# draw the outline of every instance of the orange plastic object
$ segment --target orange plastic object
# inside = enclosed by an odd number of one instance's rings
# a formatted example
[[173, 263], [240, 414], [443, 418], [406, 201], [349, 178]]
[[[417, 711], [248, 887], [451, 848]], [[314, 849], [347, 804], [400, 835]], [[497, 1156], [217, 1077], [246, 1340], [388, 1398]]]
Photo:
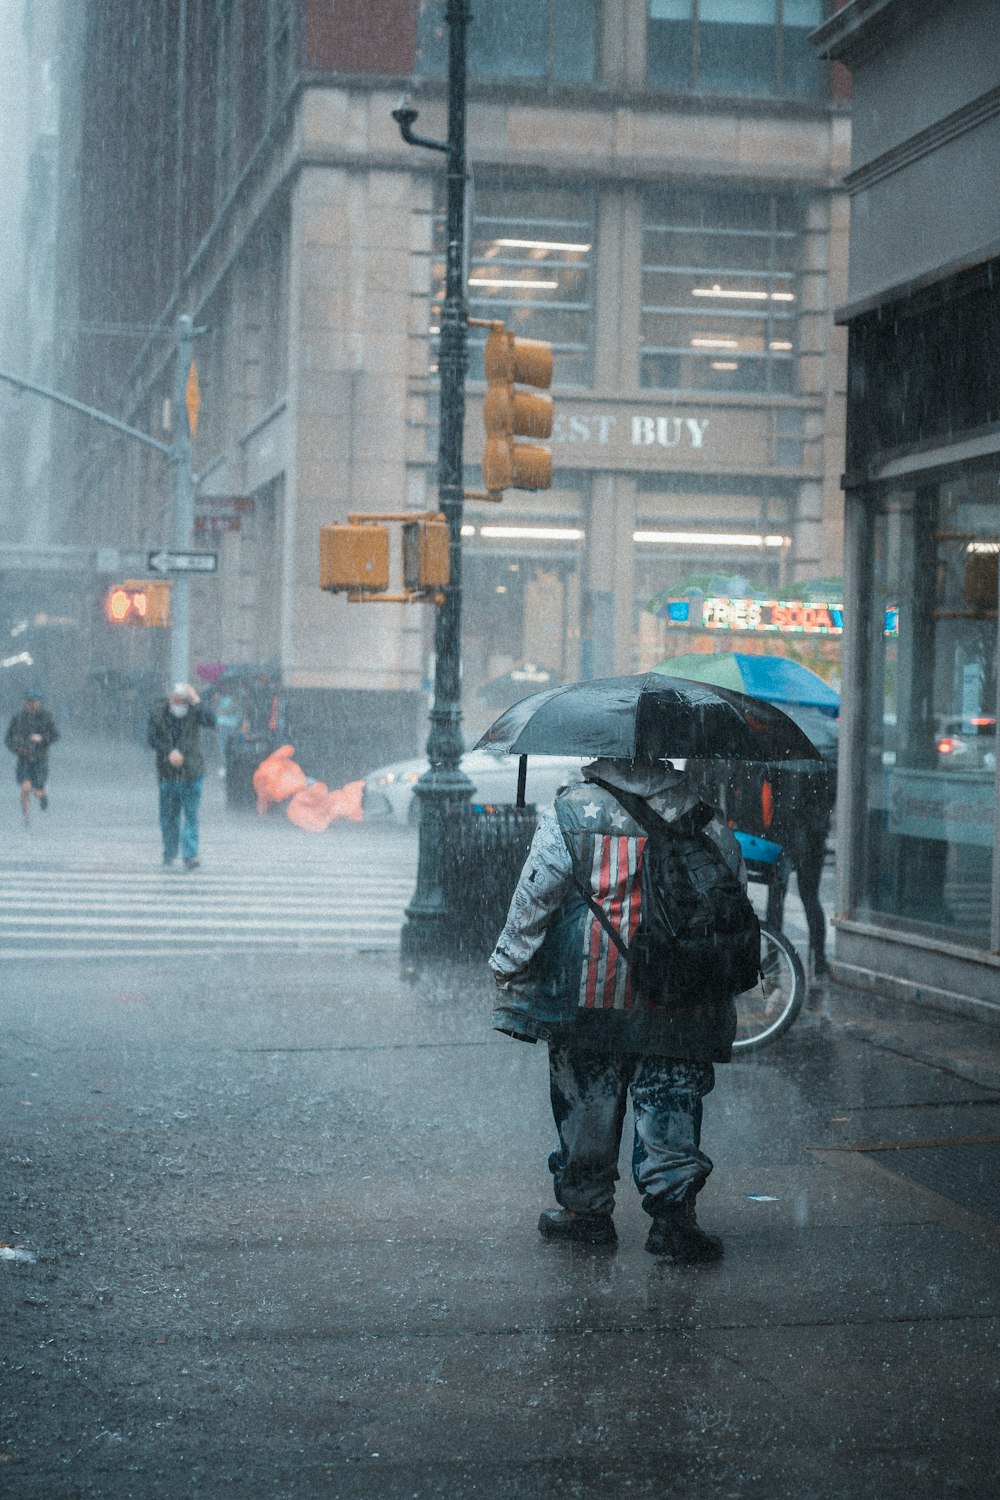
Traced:
[[362, 821], [361, 800], [363, 781], [358, 780], [331, 792], [323, 782], [317, 782], [304, 788], [292, 797], [286, 810], [288, 818], [298, 826], [308, 831], [323, 832], [336, 819]]
[[357, 780], [348, 783], [330, 794], [331, 803], [334, 808], [334, 817], [345, 820], [358, 822], [363, 820], [362, 804], [363, 780]]
[[294, 747], [288, 744], [279, 748], [259, 764], [253, 774], [252, 782], [257, 798], [257, 813], [263, 815], [272, 803], [284, 801], [302, 790], [307, 784], [305, 773], [292, 759]]
[[765, 830], [770, 828], [773, 820], [774, 806], [773, 792], [769, 781], [765, 780], [762, 785], [761, 794], [763, 826]]

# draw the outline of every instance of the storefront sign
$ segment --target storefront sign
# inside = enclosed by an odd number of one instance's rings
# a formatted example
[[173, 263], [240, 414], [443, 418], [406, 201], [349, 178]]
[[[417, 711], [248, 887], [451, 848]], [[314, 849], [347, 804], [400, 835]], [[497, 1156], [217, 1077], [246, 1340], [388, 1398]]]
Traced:
[[992, 774], [979, 776], [948, 771], [893, 770], [888, 777], [888, 830], [900, 836], [991, 847], [993, 841], [994, 791]]
[[843, 605], [811, 602], [708, 597], [700, 601], [680, 600], [669, 601], [656, 612], [672, 627], [727, 631], [797, 633], [832, 635], [843, 633]]
[[195, 534], [239, 533], [243, 516], [252, 514], [254, 506], [253, 496], [196, 496]]
[[[656, 606], [651, 610], [671, 628], [697, 629], [751, 633], [772, 633], [826, 635], [840, 635], [843, 631], [843, 605], [839, 603], [787, 600], [734, 599], [723, 597], [707, 597], [700, 601], [687, 599], [669, 600]], [[898, 610], [892, 609], [885, 612], [885, 635], [898, 635]]]
[[594, 443], [601, 447], [615, 443], [619, 421], [625, 422], [632, 447], [647, 447], [703, 449], [710, 419], [672, 415], [656, 415], [634, 414], [627, 418], [608, 412], [589, 412], [585, 413], [557, 413], [553, 422], [552, 443], [573, 445]]

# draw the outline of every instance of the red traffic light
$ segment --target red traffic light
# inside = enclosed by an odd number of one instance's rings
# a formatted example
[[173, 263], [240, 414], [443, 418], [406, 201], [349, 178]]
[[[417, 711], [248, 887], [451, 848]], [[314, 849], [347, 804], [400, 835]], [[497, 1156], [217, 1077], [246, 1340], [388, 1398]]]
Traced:
[[105, 597], [105, 612], [107, 620], [114, 624], [123, 624], [167, 627], [170, 623], [170, 581], [152, 580], [127, 580], [123, 584], [112, 587]]
[[123, 623], [133, 620], [144, 620], [147, 610], [147, 598], [144, 590], [135, 590], [117, 587], [109, 591], [106, 604], [107, 618], [114, 623]]

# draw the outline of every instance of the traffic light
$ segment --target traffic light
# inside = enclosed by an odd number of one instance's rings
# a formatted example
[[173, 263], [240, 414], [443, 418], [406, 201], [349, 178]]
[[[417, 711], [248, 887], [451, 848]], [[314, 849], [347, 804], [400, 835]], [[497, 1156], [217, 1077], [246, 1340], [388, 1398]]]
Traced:
[[387, 526], [366, 524], [334, 524], [320, 527], [320, 588], [327, 591], [376, 594], [386, 592], [389, 582], [389, 534]]
[[[513, 336], [501, 323], [491, 323], [484, 351], [484, 365], [487, 383], [483, 411], [486, 434], [482, 465], [485, 490], [495, 496], [506, 488], [538, 490], [551, 487], [552, 461], [551, 451], [535, 442], [517, 443], [515, 437], [550, 438], [554, 419], [552, 397], [535, 393], [550, 388], [553, 370], [553, 357], [551, 344]], [[517, 389], [517, 383], [537, 388], [533, 391]]]
[[410, 590], [422, 592], [434, 591], [449, 583], [450, 575], [449, 525], [441, 514], [403, 523], [402, 531], [403, 559], [403, 578], [405, 587]]
[[112, 624], [126, 624], [150, 627], [167, 627], [171, 626], [170, 609], [171, 582], [165, 580], [128, 580], [112, 587], [106, 595], [105, 608], [106, 617]]

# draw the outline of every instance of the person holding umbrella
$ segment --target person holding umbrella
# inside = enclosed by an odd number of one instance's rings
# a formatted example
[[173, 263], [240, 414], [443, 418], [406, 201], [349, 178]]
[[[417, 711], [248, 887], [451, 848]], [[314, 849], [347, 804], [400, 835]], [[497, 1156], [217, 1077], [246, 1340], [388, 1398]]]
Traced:
[[[815, 755], [807, 739], [779, 711], [725, 690], [649, 675], [571, 685], [527, 698], [503, 715], [479, 741], [520, 753], [604, 752], [583, 768], [583, 782], [565, 789], [541, 818], [490, 962], [499, 992], [492, 1021], [495, 1030], [549, 1046], [550, 1095], [559, 1144], [548, 1160], [558, 1207], [542, 1212], [537, 1228], [547, 1240], [607, 1245], [617, 1241], [613, 1220], [618, 1157], [626, 1104], [630, 1094], [635, 1121], [632, 1174], [651, 1222], [645, 1248], [681, 1264], [721, 1260], [724, 1243], [698, 1224], [695, 1202], [714, 1165], [701, 1148], [703, 1100], [714, 1086], [714, 1064], [729, 1061], [736, 1028], [735, 998], [749, 983], [721, 979], [677, 1004], [643, 991], [633, 970], [643, 904], [651, 900], [641, 874], [655, 836], [700, 861], [700, 871], [678, 871], [677, 884], [731, 886], [726, 899], [746, 905], [753, 928], [753, 970], [759, 965], [759, 931], [745, 895], [746, 872], [735, 836], [673, 759], [717, 754], [744, 759]], [[746, 973], [746, 935], [740, 962]]]

